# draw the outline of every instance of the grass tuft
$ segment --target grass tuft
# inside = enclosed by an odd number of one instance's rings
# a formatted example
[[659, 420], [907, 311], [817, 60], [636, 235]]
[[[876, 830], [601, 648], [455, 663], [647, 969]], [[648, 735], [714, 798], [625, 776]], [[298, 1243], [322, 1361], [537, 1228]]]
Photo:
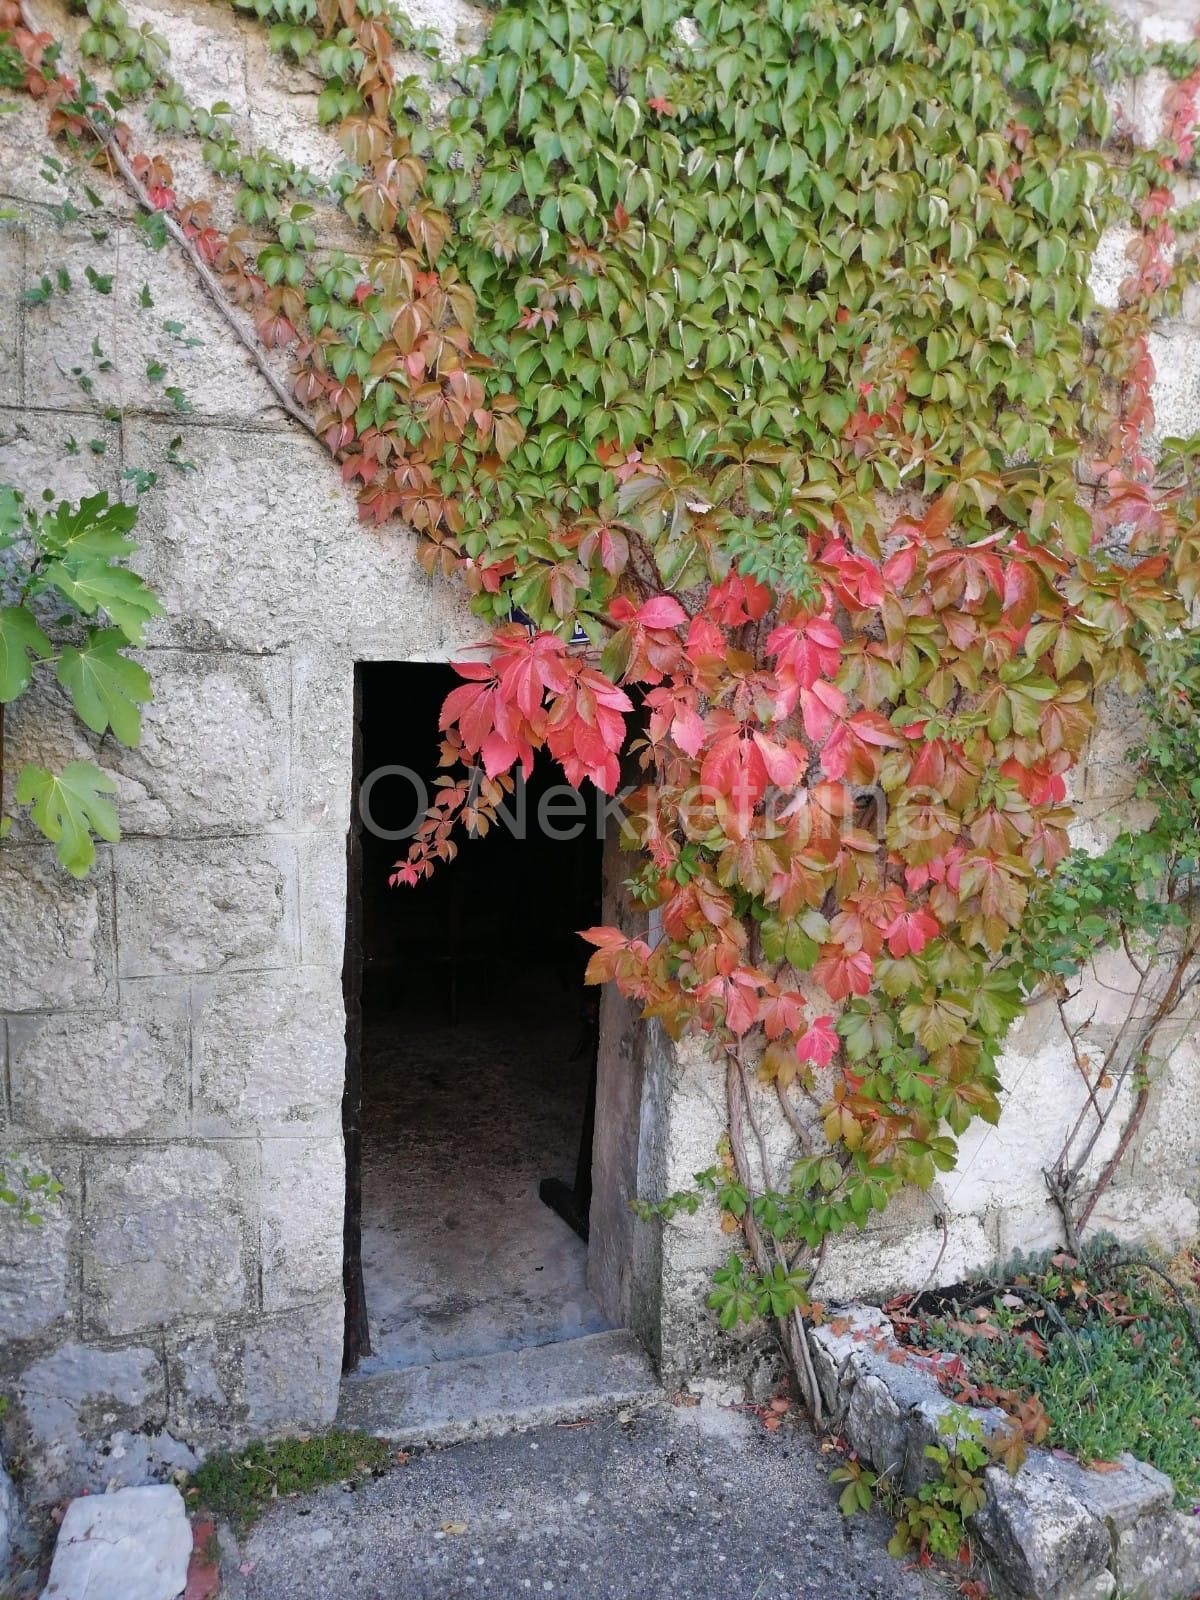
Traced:
[[308, 1493], [321, 1486], [379, 1476], [391, 1464], [392, 1452], [388, 1442], [361, 1433], [332, 1430], [310, 1436], [255, 1442], [240, 1450], [212, 1453], [189, 1481], [186, 1494], [190, 1507], [203, 1508], [230, 1522], [238, 1532], [246, 1532], [274, 1500]]

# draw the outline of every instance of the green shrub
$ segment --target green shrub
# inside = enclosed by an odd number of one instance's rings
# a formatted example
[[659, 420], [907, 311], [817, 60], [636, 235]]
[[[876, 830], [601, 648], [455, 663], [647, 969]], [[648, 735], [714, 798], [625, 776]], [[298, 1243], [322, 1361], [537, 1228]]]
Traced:
[[1008, 1282], [983, 1285], [918, 1315], [904, 1331], [908, 1341], [961, 1354], [966, 1374], [953, 1367], [946, 1381], [959, 1397], [997, 1401], [1014, 1410], [1031, 1397], [1039, 1402], [1049, 1426], [1046, 1442], [1090, 1462], [1108, 1462], [1127, 1451], [1172, 1477], [1180, 1505], [1200, 1502], [1200, 1314], [1141, 1258], [1123, 1258], [1104, 1242], [1087, 1248], [1081, 1260], [1062, 1253], [1013, 1263]]

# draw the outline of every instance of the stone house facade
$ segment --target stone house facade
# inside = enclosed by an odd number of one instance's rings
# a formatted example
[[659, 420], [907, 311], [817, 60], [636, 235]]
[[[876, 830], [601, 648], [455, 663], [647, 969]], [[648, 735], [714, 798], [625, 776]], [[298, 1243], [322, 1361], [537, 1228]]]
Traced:
[[[75, 1487], [180, 1459], [179, 1447], [329, 1423], [338, 1404], [343, 1332], [343, 1270], [346, 840], [350, 820], [355, 663], [446, 660], [478, 637], [478, 627], [450, 586], [421, 574], [405, 530], [365, 531], [322, 449], [287, 420], [181, 260], [145, 249], [114, 192], [104, 240], [55, 213], [64, 193], [47, 169], [43, 114], [26, 105], [0, 119], [0, 196], [16, 214], [0, 224], [0, 480], [73, 497], [102, 488], [121, 494], [125, 469], [157, 470], [160, 484], [143, 499], [139, 567], [167, 606], [144, 652], [156, 689], [139, 749], [105, 748], [103, 760], [119, 777], [123, 836], [83, 883], [65, 877], [48, 849], [19, 826], [0, 850], [0, 1148], [52, 1171], [64, 1194], [37, 1231], [0, 1214], [0, 1377], [16, 1401], [10, 1420], [46, 1487]], [[726, 1246], [706, 1212], [662, 1226], [634, 1222], [627, 1198], [667, 1194], [712, 1160], [723, 1125], [721, 1078], [697, 1049], [671, 1050], [604, 999], [593, 1272], [613, 1319], [627, 1321], [673, 1377], [731, 1359], [702, 1308], [706, 1277]], [[1079, 1109], [1083, 1092], [1053, 1006], [1034, 1006], [1012, 1034], [1002, 1123], [967, 1136], [959, 1169], [866, 1235], [838, 1242], [823, 1269], [829, 1299], [951, 1281], [999, 1256], [1055, 1237], [1040, 1171]], [[258, 26], [214, 0], [140, 0], [129, 9], [171, 39], [173, 69], [196, 102], [229, 101], [242, 138], [328, 168], [338, 152], [315, 125], [315, 84], [270, 54]], [[1197, 1230], [1200, 1046], [1184, 1017], [1135, 1153], [1096, 1224], [1169, 1244]], [[1161, 432], [1200, 429], [1200, 306], [1194, 319], [1155, 336]], [[18, 704], [7, 721], [7, 773], [29, 758], [68, 760], [85, 743], [55, 700]], [[1128, 799], [1121, 725], [1100, 732], [1078, 793], [1083, 827], [1102, 838]], [[24, 304], [23, 289], [64, 264], [80, 286], [89, 267], [115, 279], [112, 295]], [[429, 21], [459, 48], [481, 19], [454, 0], [429, 0]], [[90, 366], [93, 338], [114, 360], [94, 381], [100, 416], [71, 369]], [[1174, 10], [1146, 3], [1148, 26], [1184, 33], [1193, 7], [1184, 0]], [[144, 372], [164, 361], [192, 408], [179, 414]], [[1122, 273], [1119, 239], [1097, 261], [1097, 293], [1111, 296]], [[185, 193], [206, 183], [193, 151], [167, 145]], [[43, 2], [46, 23], [70, 37], [80, 23]], [[336, 218], [320, 217], [326, 243], [339, 243]], [[1153, 116], [1151, 82], [1138, 113]]]

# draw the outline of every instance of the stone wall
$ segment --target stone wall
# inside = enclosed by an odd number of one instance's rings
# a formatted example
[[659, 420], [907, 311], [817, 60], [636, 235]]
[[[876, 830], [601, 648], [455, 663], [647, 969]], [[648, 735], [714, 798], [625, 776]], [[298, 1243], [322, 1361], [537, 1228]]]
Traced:
[[[10, 1420], [46, 1489], [137, 1478], [190, 1445], [329, 1421], [336, 1405], [342, 1333], [342, 968], [354, 661], [444, 658], [479, 633], [452, 589], [419, 573], [406, 532], [365, 532], [324, 451], [285, 418], [182, 262], [144, 247], [111, 191], [106, 239], [54, 215], [63, 191], [46, 177], [43, 113], [27, 106], [0, 118], [0, 191], [19, 216], [0, 225], [0, 480], [76, 496], [102, 487], [119, 494], [127, 468], [160, 473], [143, 503], [141, 568], [167, 604], [144, 653], [157, 693], [138, 751], [105, 745], [101, 760], [119, 775], [123, 836], [83, 884], [69, 881], [21, 826], [0, 850], [0, 1033], [2, 1148], [51, 1169], [65, 1189], [41, 1230], [19, 1229], [0, 1206], [0, 1377], [18, 1401]], [[968, 1137], [960, 1170], [867, 1235], [832, 1249], [822, 1284], [828, 1296], [886, 1292], [936, 1273], [944, 1282], [1012, 1247], [1053, 1236], [1040, 1169], [1079, 1107], [1082, 1089], [1052, 1014], [1035, 1007], [1016, 1031], [1005, 1069], [1007, 1108], [1001, 1126]], [[242, 138], [328, 168], [339, 153], [315, 125], [315, 82], [269, 54], [259, 28], [213, 0], [157, 0], [129, 8], [170, 37], [174, 70], [195, 101], [229, 100]], [[728, 1248], [705, 1209], [662, 1230], [632, 1229], [639, 1273], [631, 1317], [675, 1375], [727, 1358], [702, 1304], [709, 1268]], [[1170, 1241], [1196, 1228], [1198, 1083], [1195, 1043], [1183, 1038], [1105, 1221]], [[653, 1199], [712, 1164], [724, 1120], [722, 1075], [694, 1048], [671, 1053], [655, 1038], [645, 1047], [637, 1187]], [[1200, 428], [1200, 324], [1164, 329], [1158, 347], [1165, 431]], [[53, 695], [14, 707], [8, 719], [8, 772], [33, 755], [58, 762], [90, 745]], [[1102, 735], [1079, 794], [1086, 826], [1101, 833], [1127, 798], [1120, 727]], [[409, 10], [456, 47], [481, 25], [471, 8], [433, 0]], [[65, 263], [73, 294], [28, 306], [21, 289]], [[95, 376], [95, 395], [119, 420], [104, 420], [82, 392], [71, 368], [94, 367], [93, 338], [114, 364]], [[209, 187], [192, 149], [171, 152], [183, 194]], [[161, 360], [193, 409], [178, 413], [146, 371]], [[80, 24], [44, 0], [38, 16], [69, 36]], [[1111, 293], [1120, 272], [1118, 252], [1105, 252], [1099, 289]], [[1160, 26], [1183, 26], [1194, 0], [1176, 0], [1176, 16], [1152, 6]], [[86, 287], [86, 267], [115, 279], [108, 297]], [[319, 214], [324, 242], [338, 244], [337, 218]]]
[[[0, 1356], [44, 1488], [144, 1475], [148, 1433], [162, 1461], [179, 1459], [175, 1445], [328, 1422], [336, 1409], [342, 1341], [342, 1275], [344, 1015], [341, 988], [355, 661], [443, 658], [481, 632], [451, 588], [420, 573], [406, 532], [366, 533], [324, 450], [288, 421], [182, 262], [146, 248], [114, 206], [104, 241], [53, 217], [63, 191], [43, 178], [44, 112], [27, 108], [0, 119], [0, 186], [19, 218], [0, 225], [0, 478], [34, 491], [121, 493], [124, 469], [143, 466], [161, 477], [142, 503], [140, 568], [167, 605], [143, 655], [156, 689], [137, 751], [105, 743], [99, 759], [119, 776], [123, 837], [82, 884], [58, 871], [50, 851], [19, 826], [0, 851], [0, 1054], [4, 1067], [3, 1148], [53, 1171], [65, 1192], [41, 1229], [22, 1228], [0, 1205]], [[197, 99], [230, 99], [252, 138], [333, 164], [337, 147], [319, 135], [301, 84], [270, 60], [262, 34], [221, 5], [189, 4], [143, 13], [172, 36], [176, 69]], [[14, 705], [7, 719], [8, 779], [27, 758], [60, 761], [92, 749], [54, 693]], [[93, 337], [114, 365], [95, 377], [97, 402], [121, 408], [119, 423], [96, 417], [70, 369], [95, 367]], [[65, 263], [75, 289], [45, 305], [23, 305], [22, 288]], [[115, 279], [108, 297], [87, 287], [86, 267]], [[163, 385], [180, 386], [194, 410], [176, 413]], [[144, 376], [152, 359], [169, 367], [159, 384]], [[45, 4], [39, 12], [56, 29], [69, 26]]]

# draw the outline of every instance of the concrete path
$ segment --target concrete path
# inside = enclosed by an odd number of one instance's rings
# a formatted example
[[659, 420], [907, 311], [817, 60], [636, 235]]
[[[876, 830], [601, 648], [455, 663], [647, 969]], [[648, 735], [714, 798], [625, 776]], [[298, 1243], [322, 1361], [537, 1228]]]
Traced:
[[652, 1406], [597, 1415], [585, 1424], [561, 1425], [419, 1453], [385, 1476], [352, 1492], [336, 1487], [275, 1507], [223, 1566], [228, 1600], [456, 1600], [485, 1595], [502, 1600], [765, 1600], [929, 1600], [952, 1592], [933, 1577], [907, 1570], [885, 1554], [888, 1526], [881, 1514], [842, 1520], [826, 1475], [830, 1465], [800, 1422], [768, 1435], [754, 1417], [706, 1402], [698, 1407]]

